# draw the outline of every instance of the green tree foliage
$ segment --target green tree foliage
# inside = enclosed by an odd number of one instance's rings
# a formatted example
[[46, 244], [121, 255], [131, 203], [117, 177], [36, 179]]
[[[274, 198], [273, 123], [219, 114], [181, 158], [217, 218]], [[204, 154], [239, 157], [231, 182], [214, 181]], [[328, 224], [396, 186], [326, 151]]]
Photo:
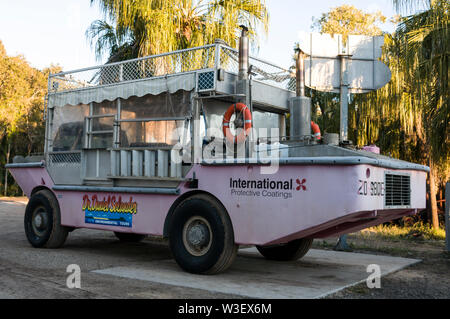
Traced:
[[313, 28], [318, 30], [323, 33], [334, 34], [341, 34], [345, 37], [348, 35], [369, 35], [374, 36], [381, 35], [382, 32], [378, 24], [386, 22], [386, 18], [380, 11], [373, 13], [366, 13], [351, 5], [344, 5], [333, 8], [328, 12], [322, 14], [321, 18], [314, 21]]
[[207, 1], [179, 0], [91, 0], [91, 4], [98, 3], [105, 14], [105, 20], [97, 20], [92, 23], [86, 34], [93, 44], [98, 58], [108, 53], [109, 61], [115, 61], [135, 57], [156, 54], [213, 43], [216, 38], [222, 39], [234, 47], [238, 36], [237, 30], [240, 24], [250, 28], [251, 38], [256, 39], [256, 30], [261, 24], [267, 32], [268, 24], [268, 14], [263, 0], [211, 0]]
[[[33, 110], [45, 94], [45, 88], [39, 85], [46, 82], [44, 74], [30, 67], [26, 61], [21, 57], [8, 57], [4, 48], [0, 41], [0, 134], [0, 138], [4, 138], [7, 135], [12, 134], [28, 122], [30, 122], [28, 117], [33, 115]], [[26, 130], [32, 129], [28, 127]]]
[[392, 80], [387, 86], [366, 96], [360, 96], [356, 102], [359, 108], [359, 121], [354, 121], [359, 143], [377, 142], [395, 156], [428, 165], [431, 170], [429, 177], [429, 194], [433, 227], [439, 227], [436, 198], [437, 188], [444, 185], [450, 176], [449, 124], [450, 120], [449, 97], [449, 60], [450, 46], [449, 17], [450, 5], [449, 1], [434, 0], [430, 1], [394, 1], [399, 10], [409, 10], [422, 6], [423, 11], [401, 18], [396, 31], [393, 35], [385, 35], [386, 42], [383, 59], [392, 71]]
[[[42, 120], [44, 105], [44, 99], [47, 88], [47, 77], [50, 70], [57, 71], [57, 67], [53, 67], [42, 71], [32, 68], [22, 56], [8, 56], [2, 43], [0, 40], [0, 148], [2, 173], [1, 176], [5, 176], [3, 167], [7, 160], [8, 154], [10, 159], [16, 154], [25, 154], [38, 153], [43, 151], [45, 125]], [[13, 185], [10, 189], [14, 192], [18, 191], [17, 186]], [[7, 151], [10, 147], [10, 153]]]

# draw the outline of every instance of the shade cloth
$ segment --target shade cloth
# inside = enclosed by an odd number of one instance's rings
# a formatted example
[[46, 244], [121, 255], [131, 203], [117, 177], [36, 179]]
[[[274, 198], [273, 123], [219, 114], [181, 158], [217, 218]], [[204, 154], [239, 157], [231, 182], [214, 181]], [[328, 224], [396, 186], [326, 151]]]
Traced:
[[185, 74], [169, 75], [165, 77], [158, 77], [135, 81], [121, 83], [110, 85], [100, 86], [69, 91], [49, 94], [49, 107], [84, 104], [88, 104], [93, 102], [99, 103], [105, 100], [113, 101], [118, 98], [127, 99], [132, 96], [141, 97], [148, 94], [157, 95], [163, 92], [175, 93], [179, 90], [191, 91], [196, 85], [196, 78], [195, 73], [187, 73]]

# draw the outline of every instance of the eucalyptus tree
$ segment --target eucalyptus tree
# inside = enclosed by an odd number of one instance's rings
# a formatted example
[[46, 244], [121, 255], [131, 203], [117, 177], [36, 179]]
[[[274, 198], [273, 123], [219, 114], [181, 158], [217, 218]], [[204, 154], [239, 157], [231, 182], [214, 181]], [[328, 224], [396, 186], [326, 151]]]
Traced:
[[[47, 76], [50, 70], [54, 72], [61, 69], [53, 66], [51, 68], [40, 71], [30, 66], [23, 56], [9, 56], [0, 40], [0, 176], [5, 177], [2, 189], [8, 190], [8, 195], [14, 195], [19, 194], [19, 187], [9, 178], [4, 166], [15, 154], [28, 155], [43, 151], [44, 137], [44, 124], [42, 120], [44, 105], [44, 98], [47, 88]], [[11, 183], [7, 183], [8, 179]]]
[[312, 28], [321, 32], [321, 33], [334, 34], [342, 34], [344, 38], [350, 35], [369, 35], [373, 36], [383, 34], [379, 24], [386, 22], [386, 17], [379, 11], [371, 13], [363, 11], [351, 5], [342, 5], [332, 9], [328, 12], [322, 14], [320, 18], [314, 20]]
[[239, 25], [244, 25], [248, 27], [253, 40], [257, 39], [256, 32], [261, 27], [266, 33], [268, 28], [268, 14], [264, 0], [160, 0], [91, 0], [91, 4], [98, 4], [105, 15], [105, 20], [94, 21], [86, 33], [88, 37], [94, 45], [98, 58], [108, 53], [110, 58], [116, 59], [156, 54], [213, 43], [216, 38], [220, 38], [232, 46], [236, 46]]

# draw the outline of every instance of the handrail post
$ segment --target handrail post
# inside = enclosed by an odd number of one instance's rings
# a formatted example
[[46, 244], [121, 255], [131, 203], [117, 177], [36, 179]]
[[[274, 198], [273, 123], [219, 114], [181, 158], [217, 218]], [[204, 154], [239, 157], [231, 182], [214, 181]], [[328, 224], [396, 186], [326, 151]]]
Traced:
[[214, 65], [215, 63], [215, 68], [217, 71], [220, 67], [221, 63], [221, 59], [220, 55], [221, 47], [220, 43], [216, 43], [215, 48], [215, 58]]

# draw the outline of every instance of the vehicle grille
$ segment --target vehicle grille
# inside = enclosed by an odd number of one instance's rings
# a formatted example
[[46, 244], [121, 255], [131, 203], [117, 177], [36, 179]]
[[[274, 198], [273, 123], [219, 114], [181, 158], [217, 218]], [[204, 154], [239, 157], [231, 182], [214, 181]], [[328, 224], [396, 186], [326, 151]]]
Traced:
[[411, 206], [411, 199], [410, 176], [403, 175], [385, 174], [385, 206]]

